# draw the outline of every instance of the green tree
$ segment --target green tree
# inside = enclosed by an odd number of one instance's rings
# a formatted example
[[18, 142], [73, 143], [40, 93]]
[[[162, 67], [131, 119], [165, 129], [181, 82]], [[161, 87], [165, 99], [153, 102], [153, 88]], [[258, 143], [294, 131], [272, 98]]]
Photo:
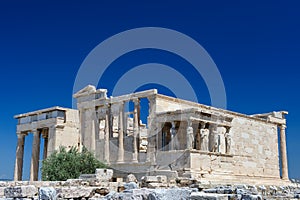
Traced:
[[95, 173], [95, 168], [107, 168], [107, 165], [101, 162], [94, 157], [93, 153], [89, 152], [84, 146], [80, 153], [76, 147], [71, 148], [67, 151], [65, 147], [60, 147], [59, 151], [56, 151], [49, 156], [48, 158], [43, 161], [42, 170], [42, 181], [63, 181], [69, 179], [74, 179], [78, 178], [82, 174], [91, 174]]

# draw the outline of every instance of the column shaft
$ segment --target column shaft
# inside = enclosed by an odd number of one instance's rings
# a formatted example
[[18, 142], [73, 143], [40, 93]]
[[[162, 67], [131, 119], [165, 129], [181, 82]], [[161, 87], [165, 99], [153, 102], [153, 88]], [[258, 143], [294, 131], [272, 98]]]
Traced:
[[110, 144], [109, 146], [110, 140], [110, 130], [109, 123], [110, 125], [109, 121], [110, 119], [109, 112], [110, 114], [109, 109], [109, 107], [108, 107], [106, 112], [105, 123], [105, 146], [104, 144], [105, 151], [104, 156], [105, 154], [105, 159], [106, 163], [109, 163], [110, 161]]
[[30, 181], [36, 181], [38, 180], [39, 162], [40, 144], [40, 132], [36, 130], [33, 133], [33, 137], [32, 154], [31, 160], [30, 173]]
[[287, 158], [286, 141], [286, 135], [285, 131], [286, 127], [285, 125], [281, 125], [280, 128], [280, 149], [281, 157], [282, 173], [282, 179], [287, 180], [288, 180], [288, 165]]
[[137, 99], [135, 100], [134, 101], [134, 117], [133, 124], [134, 122], [133, 129], [133, 155], [132, 162], [138, 162], [138, 139], [137, 139], [139, 136], [139, 119], [138, 114], [139, 100]]
[[96, 150], [96, 137], [97, 133], [99, 137], [99, 120], [97, 118], [96, 113], [94, 109], [88, 109], [89, 115], [91, 118], [91, 123], [89, 129], [90, 127], [89, 133], [91, 134], [90, 136], [86, 135], [87, 136], [89, 136], [85, 139], [89, 140], [89, 150], [93, 153], [95, 154]]
[[147, 138], [148, 142], [147, 147], [147, 162], [151, 162], [151, 164], [155, 164], [156, 162], [156, 157], [155, 153], [156, 149], [155, 150], [156, 137], [157, 131], [155, 122], [154, 118], [156, 110], [156, 98], [154, 94], [153, 96], [151, 96], [147, 97], [149, 101], [149, 114], [147, 119], [148, 123]]
[[22, 180], [23, 161], [24, 152], [25, 136], [25, 135], [21, 133], [17, 133], [18, 138], [16, 152], [15, 168], [14, 175], [14, 181], [18, 181]]
[[56, 145], [56, 127], [54, 126], [49, 127], [47, 130], [48, 140], [47, 144], [48, 142], [47, 149], [47, 157], [51, 155], [58, 147]]
[[118, 157], [117, 162], [119, 163], [123, 163], [124, 161], [124, 138], [123, 121], [124, 109], [124, 105], [123, 101], [120, 105], [119, 112], [119, 121], [118, 126], [119, 126], [118, 143], [119, 141], [118, 150]]
[[47, 151], [48, 147], [48, 137], [45, 137], [44, 140], [44, 146], [43, 155], [43, 159], [44, 161], [47, 157], [47, 153], [48, 149]]

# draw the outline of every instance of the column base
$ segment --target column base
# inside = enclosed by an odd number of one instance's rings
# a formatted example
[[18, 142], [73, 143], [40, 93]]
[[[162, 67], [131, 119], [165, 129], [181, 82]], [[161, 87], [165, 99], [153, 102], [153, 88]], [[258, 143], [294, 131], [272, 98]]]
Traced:
[[134, 163], [138, 163], [138, 153], [136, 152], [135, 151], [132, 155], [132, 162]]

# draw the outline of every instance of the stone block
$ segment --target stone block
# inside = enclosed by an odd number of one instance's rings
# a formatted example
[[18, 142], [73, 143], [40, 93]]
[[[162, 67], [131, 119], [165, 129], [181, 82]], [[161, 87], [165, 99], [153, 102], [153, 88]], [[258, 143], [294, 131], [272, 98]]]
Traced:
[[187, 187], [194, 183], [193, 179], [185, 178], [181, 177], [176, 180], [179, 182], [179, 183], [181, 187]]
[[127, 183], [132, 182], [137, 182], [137, 181], [136, 177], [132, 174], [129, 174], [126, 179], [126, 181]]
[[148, 197], [148, 199], [155, 200], [170, 200], [177, 199], [175, 200], [185, 199], [189, 199], [190, 195], [191, 194], [193, 190], [185, 188], [172, 188], [170, 189], [156, 189], [151, 191]]
[[0, 197], [4, 197], [6, 195], [4, 193], [5, 187], [0, 187]]
[[64, 187], [60, 188], [56, 191], [59, 198], [87, 198], [93, 196], [93, 188], [91, 187]]
[[142, 178], [142, 182], [151, 183], [149, 182], [154, 182], [158, 183], [158, 179], [157, 176], [145, 176], [143, 177]]
[[25, 186], [9, 187], [5, 188], [4, 193], [5, 197], [8, 198], [20, 198], [33, 197], [37, 195], [38, 191], [38, 190], [35, 186], [31, 185], [27, 185], [29, 186]]
[[8, 182], [2, 181], [0, 181], [0, 187], [7, 187], [8, 186]]
[[82, 179], [70, 179], [66, 180], [65, 182], [63, 182], [62, 186], [77, 186], [81, 185]]
[[160, 183], [167, 183], [167, 176], [159, 175], [160, 176], [155, 176], [157, 177], [157, 181]]
[[229, 200], [228, 195], [224, 194], [216, 194], [212, 193], [196, 192], [192, 192], [190, 196], [190, 200]]
[[178, 173], [177, 171], [165, 170], [160, 170], [156, 171], [153, 171], [149, 174], [152, 176], [158, 176], [163, 175], [167, 177], [168, 181], [175, 180], [177, 177], [178, 179]]
[[96, 170], [95, 174], [97, 179], [104, 181], [110, 181], [112, 179], [113, 175], [113, 170], [111, 169], [96, 169]]
[[118, 187], [121, 186], [123, 186], [123, 183], [119, 182], [110, 182], [109, 185], [109, 190], [115, 192], [119, 191], [118, 190]]
[[125, 183], [124, 186], [126, 190], [128, 190], [137, 189], [138, 187], [138, 186], [135, 182], [131, 182], [129, 183]]
[[41, 187], [39, 190], [39, 200], [56, 200], [56, 190], [52, 187]]
[[168, 185], [167, 184], [159, 183], [152, 182], [147, 184], [147, 188], [154, 188], [152, 189], [157, 188], [163, 188], [161, 187], [166, 188]]
[[104, 196], [108, 194], [109, 194], [109, 189], [107, 188], [96, 188], [94, 191], [95, 193], [100, 195]]
[[[81, 174], [79, 177], [79, 179], [86, 180], [92, 179], [96, 179], [97, 178], [96, 174]], [[69, 179], [72, 180], [79, 180], [77, 179]]]

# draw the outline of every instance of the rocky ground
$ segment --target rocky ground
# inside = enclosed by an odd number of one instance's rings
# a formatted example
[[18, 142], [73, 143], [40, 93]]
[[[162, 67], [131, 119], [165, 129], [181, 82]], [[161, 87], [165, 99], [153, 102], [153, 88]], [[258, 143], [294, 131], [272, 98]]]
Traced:
[[292, 188], [288, 187], [277, 190], [274, 189], [270, 190], [260, 191], [254, 186], [221, 186], [213, 188], [205, 189], [201, 191], [197, 188], [180, 187], [164, 188], [157, 188], [153, 189], [149, 188], [139, 188], [135, 182], [131, 182], [129, 183], [125, 183], [123, 186], [119, 187], [119, 191], [109, 191], [109, 188], [99, 187], [70, 186], [50, 187], [41, 187], [39, 188], [33, 185], [16, 186], [12, 187], [6, 187], [0, 191], [2, 196], [0, 199], [21, 199], [26, 200], [33, 199], [71, 199], [110, 200], [226, 200], [230, 199], [235, 200], [251, 200], [274, 199], [300, 199], [300, 188]]
[[128, 175], [126, 182], [111, 182], [112, 175], [113, 171], [100, 169], [93, 175], [84, 175], [77, 179], [71, 179], [66, 181], [48, 182], [30, 182], [26, 181], [14, 182], [0, 182], [0, 199], [33, 200], [37, 199], [52, 200], [68, 199], [73, 200], [150, 200], [243, 200], [282, 199], [300, 199], [300, 186], [296, 183], [292, 183], [287, 186], [282, 186], [246, 185], [224, 185], [214, 186], [202, 183], [189, 178], [178, 178], [174, 180], [170, 180], [165, 176], [147, 176], [143, 177], [141, 182], [137, 182], [136, 178], [132, 175]]

